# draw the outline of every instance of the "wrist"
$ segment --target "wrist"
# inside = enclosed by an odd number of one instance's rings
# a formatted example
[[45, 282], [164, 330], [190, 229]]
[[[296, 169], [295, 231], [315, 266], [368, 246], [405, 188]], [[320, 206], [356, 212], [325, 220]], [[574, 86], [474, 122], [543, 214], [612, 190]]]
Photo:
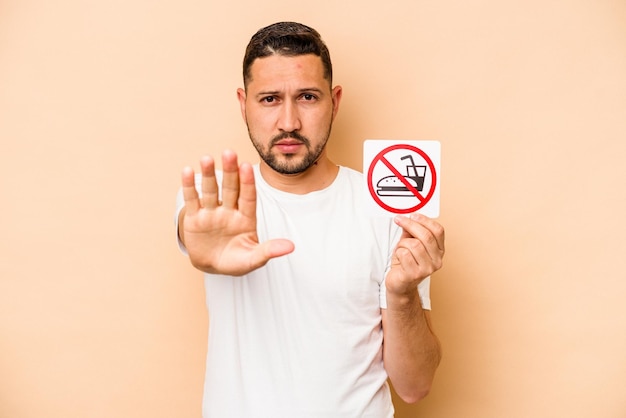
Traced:
[[386, 295], [387, 305], [387, 309], [400, 310], [410, 309], [408, 310], [421, 309], [421, 303], [417, 286], [412, 286], [405, 289], [391, 289], [387, 287]]

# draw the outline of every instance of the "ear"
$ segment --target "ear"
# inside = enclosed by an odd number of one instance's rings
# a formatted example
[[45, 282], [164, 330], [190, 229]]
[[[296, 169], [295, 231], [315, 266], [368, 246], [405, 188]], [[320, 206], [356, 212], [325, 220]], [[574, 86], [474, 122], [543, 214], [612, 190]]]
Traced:
[[332, 91], [333, 112], [332, 117], [334, 121], [334, 119], [339, 109], [339, 105], [341, 101], [343, 91], [341, 86], [335, 86]]
[[238, 100], [239, 100], [241, 113], [244, 120], [245, 122], [246, 118], [246, 93], [244, 89], [238, 87], [237, 92], [237, 96]]

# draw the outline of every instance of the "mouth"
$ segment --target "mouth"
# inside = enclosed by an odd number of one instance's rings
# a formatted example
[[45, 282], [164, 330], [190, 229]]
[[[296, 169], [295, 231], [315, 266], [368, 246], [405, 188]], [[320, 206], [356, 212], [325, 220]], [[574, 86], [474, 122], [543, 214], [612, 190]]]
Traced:
[[276, 147], [282, 154], [294, 154], [298, 152], [305, 144], [301, 141], [293, 138], [286, 138], [278, 141], [272, 146]]

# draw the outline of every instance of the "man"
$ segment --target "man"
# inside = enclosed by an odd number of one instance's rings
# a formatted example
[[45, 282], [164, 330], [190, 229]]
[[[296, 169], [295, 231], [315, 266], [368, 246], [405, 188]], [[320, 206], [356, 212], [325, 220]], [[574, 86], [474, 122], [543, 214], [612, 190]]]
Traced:
[[334, 164], [328, 157], [326, 146], [342, 95], [341, 86], [332, 86], [332, 67], [328, 51], [316, 30], [294, 22], [280, 22], [257, 31], [246, 49], [243, 68], [244, 88], [237, 91], [242, 114], [252, 142], [261, 157], [259, 165], [238, 164], [235, 152], [225, 151], [222, 156], [222, 172], [216, 172], [212, 157], [201, 158], [201, 175], [196, 176], [190, 167], [183, 169], [178, 219], [179, 242], [194, 266], [205, 273], [206, 295], [210, 321], [203, 410], [204, 417], [313, 417], [368, 417], [377, 418], [394, 417], [387, 377], [401, 398], [414, 403], [427, 394], [440, 359], [439, 343], [431, 328], [429, 314], [429, 276], [441, 267], [444, 250], [444, 231], [440, 224], [422, 215], [399, 216], [394, 219], [372, 218], [366, 214], [361, 173]]

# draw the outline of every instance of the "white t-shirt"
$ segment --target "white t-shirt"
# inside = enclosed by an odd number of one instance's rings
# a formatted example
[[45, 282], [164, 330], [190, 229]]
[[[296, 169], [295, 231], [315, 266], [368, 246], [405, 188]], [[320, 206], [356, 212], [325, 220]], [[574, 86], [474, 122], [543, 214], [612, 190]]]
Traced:
[[[402, 231], [388, 218], [370, 218], [364, 207], [364, 190], [362, 174], [341, 166], [336, 180], [328, 188], [303, 195], [295, 195], [274, 189], [263, 180], [257, 164], [254, 168], [257, 188], [257, 227], [260, 242], [273, 238], [287, 238], [294, 242], [295, 250], [291, 254], [269, 261], [267, 265], [243, 277], [234, 277], [205, 274], [206, 301], [209, 313], [209, 336], [202, 415], [206, 418], [345, 418], [392, 418], [394, 412], [382, 358], [381, 308], [386, 308], [384, 277], [389, 266], [389, 258]], [[418, 286], [423, 306], [429, 310], [429, 278]], [[178, 206], [180, 211], [184, 203], [179, 192]]]

